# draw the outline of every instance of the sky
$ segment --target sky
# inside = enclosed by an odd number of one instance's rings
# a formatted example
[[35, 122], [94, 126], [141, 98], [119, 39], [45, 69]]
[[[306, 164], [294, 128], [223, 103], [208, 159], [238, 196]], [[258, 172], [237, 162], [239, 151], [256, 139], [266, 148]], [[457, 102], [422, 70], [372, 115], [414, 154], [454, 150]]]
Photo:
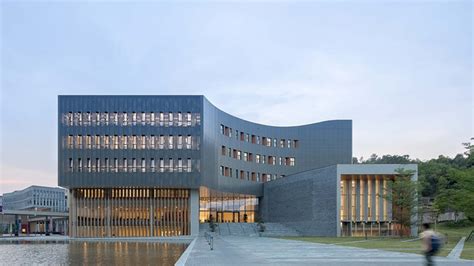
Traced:
[[353, 156], [368, 158], [372, 153], [405, 155], [425, 160], [443, 155], [452, 157], [464, 151], [461, 142], [467, 142], [473, 135], [473, 60], [472, 45], [473, 7], [471, 1], [271, 1], [157, 2], [78, 2], [6, 1], [0, 3], [1, 32], [0, 49], [0, 111], [0, 194], [33, 185], [57, 186], [57, 96], [67, 94], [194, 94], [205, 95], [214, 105], [231, 114], [253, 122], [271, 125], [298, 125], [334, 119], [353, 119]]

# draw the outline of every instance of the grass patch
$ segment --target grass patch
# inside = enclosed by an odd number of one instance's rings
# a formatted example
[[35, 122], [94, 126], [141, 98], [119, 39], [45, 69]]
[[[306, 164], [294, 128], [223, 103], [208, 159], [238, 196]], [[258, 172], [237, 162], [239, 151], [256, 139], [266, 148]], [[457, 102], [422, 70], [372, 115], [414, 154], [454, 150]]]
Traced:
[[[369, 238], [366, 242], [364, 237], [284, 237], [284, 239], [306, 241], [315, 243], [332, 244], [344, 246], [392, 251], [411, 253], [422, 254], [421, 247], [422, 249], [421, 240], [415, 240], [415, 238], [401, 238], [397, 237], [389, 238]], [[463, 236], [467, 237], [472, 230], [474, 230], [474, 225], [461, 225], [439, 224], [436, 229], [439, 232], [446, 236], [447, 242], [436, 256], [447, 256]], [[468, 242], [465, 246], [461, 257], [467, 259], [474, 259], [474, 242]], [[407, 240], [414, 240], [412, 241], [405, 241]]]
[[461, 258], [464, 259], [474, 260], [474, 241], [468, 241], [470, 242], [465, 242], [463, 250], [461, 254]]

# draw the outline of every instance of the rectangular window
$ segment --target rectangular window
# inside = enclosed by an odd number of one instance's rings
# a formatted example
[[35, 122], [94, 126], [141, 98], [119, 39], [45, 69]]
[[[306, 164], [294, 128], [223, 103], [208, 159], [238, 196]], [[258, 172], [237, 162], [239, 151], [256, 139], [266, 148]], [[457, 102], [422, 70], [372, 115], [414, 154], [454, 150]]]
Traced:
[[241, 151], [239, 150], [237, 150], [237, 159], [240, 160], [241, 160]]
[[150, 147], [151, 149], [155, 149], [156, 148], [155, 143], [155, 137], [156, 136], [152, 135], [150, 137]]
[[223, 177], [225, 174], [225, 172], [223, 171], [225, 171], [223, 166], [220, 166], [220, 173]]
[[118, 114], [119, 113], [115, 112], [113, 114], [113, 122], [115, 126], [116, 124], [116, 127], [119, 123]]
[[178, 172], [182, 172], [183, 166], [182, 159], [180, 158], [178, 158]]
[[132, 172], [136, 172], [137, 168], [137, 165], [136, 158], [132, 158]]
[[277, 147], [277, 140], [275, 137], [273, 140], [273, 147]]
[[74, 162], [72, 158], [69, 158], [69, 172], [73, 172], [74, 170]]
[[128, 113], [124, 112], [123, 115], [123, 125], [126, 126], [128, 125]]
[[262, 156], [261, 160], [262, 164], [266, 164], [266, 155], [262, 155]]
[[104, 168], [105, 172], [109, 172], [109, 160], [110, 159], [106, 158], [104, 160]]
[[191, 126], [192, 124], [192, 117], [190, 112], [187, 112], [186, 116], [186, 120], [187, 126]]
[[174, 163], [172, 158], [169, 158], [169, 167], [168, 165], [169, 169], [169, 172], [173, 172], [174, 170]]
[[150, 160], [150, 168], [151, 172], [155, 172], [155, 160], [156, 159], [152, 158]]
[[163, 158], [158, 159], [160, 160], [160, 165], [159, 163], [160, 171], [160, 172], [164, 172], [165, 171], [165, 167], [164, 160]]
[[142, 112], [141, 115], [141, 124], [142, 126], [146, 125], [146, 116], [145, 112]]
[[249, 142], [249, 134], [246, 133], [245, 137], [245, 141], [248, 142]]
[[155, 125], [155, 114], [156, 113], [152, 112], [150, 114], [150, 125], [153, 126]]
[[260, 136], [257, 136], [256, 144], [260, 144]]
[[72, 149], [73, 147], [73, 143], [74, 145], [73, 140], [73, 135], [68, 135], [67, 140], [67, 147], [68, 149]]
[[104, 123], [105, 125], [109, 125], [109, 116], [108, 112], [105, 112], [104, 115]]
[[132, 149], [137, 149], [137, 137], [136, 135], [132, 135]]
[[142, 158], [141, 161], [141, 172], [146, 172], [146, 162], [145, 158]]
[[127, 158], [123, 158], [123, 172], [128, 172], [128, 163]]
[[87, 158], [87, 172], [91, 172], [91, 159], [89, 158]]
[[192, 170], [192, 162], [191, 158], [187, 158], [187, 172], [191, 172]]
[[132, 112], [132, 125], [136, 125], [137, 120], [137, 116], [136, 112]]
[[224, 156], [226, 155], [226, 148], [227, 147], [223, 146], [221, 148], [221, 155]]
[[256, 154], [256, 162], [257, 164], [260, 163], [260, 155], [258, 154]]
[[183, 137], [182, 135], [178, 135], [177, 143], [177, 147], [178, 149], [182, 149], [183, 147]]
[[248, 153], [246, 152], [243, 153], [244, 159], [242, 160], [247, 161], [248, 161]]
[[165, 137], [162, 135], [160, 135], [159, 138], [159, 149], [164, 149], [165, 141]]
[[163, 126], [164, 122], [164, 114], [165, 113], [161, 112], [159, 114], [159, 125], [162, 126]]
[[178, 127], [182, 126], [183, 118], [182, 119], [182, 114], [183, 113], [179, 112], [177, 114], [177, 126], [180, 126]]
[[295, 158], [294, 157], [290, 157], [290, 166], [295, 166]]
[[110, 144], [109, 142], [110, 140], [108, 135], [105, 135], [104, 138], [104, 147], [105, 149], [109, 149], [110, 148]]
[[95, 149], [100, 149], [101, 145], [100, 140], [101, 139], [100, 135], [96, 135], [94, 138], [94, 143]]
[[186, 140], [186, 149], [191, 149], [192, 147], [192, 140], [191, 135], [187, 135]]
[[240, 141], [245, 141], [245, 133], [244, 132], [240, 132]]
[[96, 158], [95, 166], [97, 170], [97, 172], [101, 172], [101, 169], [100, 158]]
[[172, 112], [169, 112], [169, 126], [173, 126], [173, 117], [174, 119], [173, 114]]
[[168, 138], [168, 147], [169, 149], [173, 149], [174, 147], [174, 139], [173, 135], [169, 135]]
[[233, 149], [229, 148], [227, 150], [227, 155], [228, 157], [232, 157], [232, 150]]
[[287, 141], [287, 148], [291, 148], [291, 141], [289, 138]]
[[72, 112], [69, 112], [68, 114], [67, 121], [67, 125], [72, 126], [74, 125], [74, 117]]
[[89, 112], [86, 113], [87, 125], [92, 125], [92, 122], [91, 124], [92, 120], [91, 113]]
[[146, 149], [146, 139], [145, 135], [142, 135], [141, 138], [141, 149]]
[[114, 163], [113, 170], [114, 172], [118, 172], [119, 170], [119, 163], [117, 158], [114, 158]]
[[92, 149], [92, 139], [90, 135], [87, 135], [86, 138], [86, 143], [87, 149]]
[[119, 140], [118, 135], [114, 135], [113, 137], [113, 141], [114, 149], [119, 149]]
[[76, 148], [82, 149], [83, 148], [82, 143], [82, 135], [78, 135], [77, 137], [76, 135], [76, 140], [75, 145], [76, 143]]
[[293, 146], [294, 148], [298, 148], [299, 144], [299, 141], [298, 140], [294, 140], [293, 142]]
[[82, 172], [83, 162], [82, 164], [82, 159], [80, 158], [78, 158], [78, 172]]

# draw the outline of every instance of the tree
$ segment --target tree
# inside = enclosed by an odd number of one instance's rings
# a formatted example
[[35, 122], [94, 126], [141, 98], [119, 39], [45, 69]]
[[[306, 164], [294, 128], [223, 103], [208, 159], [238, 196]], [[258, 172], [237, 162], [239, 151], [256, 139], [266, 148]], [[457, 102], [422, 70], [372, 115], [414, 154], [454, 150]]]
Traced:
[[405, 232], [415, 221], [411, 218], [417, 213], [418, 195], [418, 183], [412, 180], [412, 177], [416, 171], [399, 168], [394, 171], [397, 173], [395, 179], [388, 182], [386, 190], [383, 197], [392, 202], [393, 206], [392, 213], [393, 219], [400, 225], [399, 234], [402, 238]]

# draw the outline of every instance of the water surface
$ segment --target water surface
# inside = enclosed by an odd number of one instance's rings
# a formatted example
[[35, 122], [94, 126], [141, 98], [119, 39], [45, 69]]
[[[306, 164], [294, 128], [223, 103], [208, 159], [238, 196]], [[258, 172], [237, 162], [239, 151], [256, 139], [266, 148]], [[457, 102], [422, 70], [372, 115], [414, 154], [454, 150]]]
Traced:
[[0, 243], [1, 265], [36, 265], [40, 264], [49, 265], [130, 265], [134, 266], [149, 265], [174, 265], [186, 248], [188, 244], [180, 243], [162, 243], [140, 242], [78, 242], [74, 241], [70, 242], [57, 241], [53, 242], [35, 242], [15, 241], [17, 242]]

